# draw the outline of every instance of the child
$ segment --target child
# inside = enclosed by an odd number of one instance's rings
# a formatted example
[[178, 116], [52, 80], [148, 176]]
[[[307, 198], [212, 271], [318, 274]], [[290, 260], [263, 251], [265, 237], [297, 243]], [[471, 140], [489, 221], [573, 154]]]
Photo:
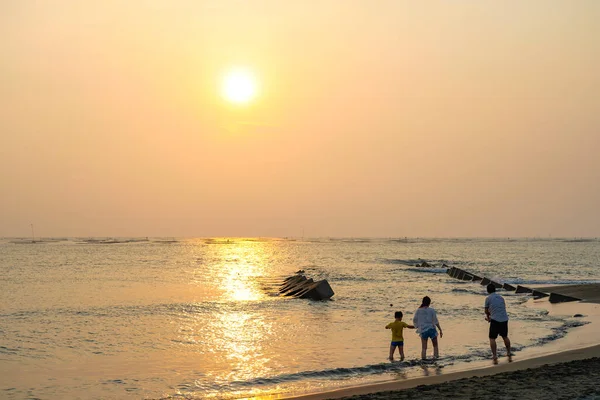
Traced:
[[403, 313], [400, 310], [395, 313], [395, 321], [388, 324], [385, 328], [392, 330], [392, 339], [390, 347], [389, 358], [390, 361], [393, 361], [393, 354], [397, 346], [402, 361], [405, 359], [403, 347], [403, 329], [405, 328], [414, 329], [415, 327], [404, 322], [402, 322]]

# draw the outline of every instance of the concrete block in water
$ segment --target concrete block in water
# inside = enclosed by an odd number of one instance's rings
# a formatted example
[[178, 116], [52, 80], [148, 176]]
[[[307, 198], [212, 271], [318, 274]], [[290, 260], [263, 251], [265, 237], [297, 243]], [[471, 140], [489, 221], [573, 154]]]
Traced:
[[289, 289], [282, 293], [285, 296], [290, 296], [295, 294], [305, 289], [314, 282], [312, 278], [309, 278], [305, 280], [289, 288]]
[[467, 281], [472, 281], [473, 279], [473, 275], [471, 273], [465, 272], [465, 274], [463, 276], [462, 280]]
[[544, 293], [536, 290], [533, 290], [532, 293], [535, 299], [541, 299], [539, 298], [549, 297], [549, 294]]
[[583, 299], [576, 298], [569, 296], [562, 295], [557, 293], [550, 293], [549, 298], [550, 303], [570, 302], [573, 301], [580, 301]]
[[491, 283], [491, 280], [485, 277], [483, 277], [480, 283], [481, 285], [486, 286], [490, 283]]
[[504, 289], [508, 291], [515, 291], [516, 289], [515, 287], [509, 284], [505, 283], [504, 282], [503, 287]]
[[315, 300], [323, 300], [331, 298], [335, 294], [326, 279], [320, 281], [314, 282], [309, 285], [303, 290], [297, 293], [296, 293], [295, 297], [303, 298], [307, 298]]
[[490, 280], [490, 283], [494, 285], [496, 289], [502, 288], [503, 286], [502, 284], [497, 282], [493, 281]]
[[467, 272], [461, 269], [457, 268], [455, 272], [453, 277], [457, 279], [460, 279], [460, 276], [464, 275]]
[[515, 292], [518, 293], [532, 293], [533, 291], [532, 289], [519, 285], [517, 285]]
[[279, 290], [280, 293], [286, 292], [286, 291], [300, 283], [307, 280], [307, 278], [303, 275], [298, 275], [289, 280], [289, 281], [285, 282]]
[[293, 296], [297, 298], [307, 298], [315, 300], [321, 300], [328, 299], [334, 295], [334, 293], [329, 284], [326, 280], [323, 280], [316, 282], [311, 278], [307, 278], [303, 275], [297, 275], [284, 279], [284, 282], [280, 285], [279, 294], [283, 296]]
[[299, 275], [295, 275], [285, 278], [280, 286], [284, 286], [289, 284], [295, 281], [302, 279], [304, 276], [305, 275], [297, 274]]

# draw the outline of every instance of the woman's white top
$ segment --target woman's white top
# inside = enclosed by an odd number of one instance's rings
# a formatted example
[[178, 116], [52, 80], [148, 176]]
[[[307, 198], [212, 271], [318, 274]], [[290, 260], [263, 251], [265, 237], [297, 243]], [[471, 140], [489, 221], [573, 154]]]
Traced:
[[436, 313], [434, 309], [430, 307], [419, 307], [416, 311], [413, 317], [413, 323], [417, 330], [416, 332], [419, 333], [424, 332], [430, 329], [435, 329], [435, 325], [439, 324]]

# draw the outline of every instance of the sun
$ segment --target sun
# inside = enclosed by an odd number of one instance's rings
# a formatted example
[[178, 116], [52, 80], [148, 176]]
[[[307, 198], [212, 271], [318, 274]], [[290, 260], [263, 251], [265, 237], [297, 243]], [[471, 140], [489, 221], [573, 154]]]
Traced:
[[237, 68], [229, 71], [224, 77], [222, 84], [222, 94], [227, 101], [238, 104], [245, 104], [250, 102], [256, 97], [257, 89], [256, 80], [252, 73], [248, 69]]

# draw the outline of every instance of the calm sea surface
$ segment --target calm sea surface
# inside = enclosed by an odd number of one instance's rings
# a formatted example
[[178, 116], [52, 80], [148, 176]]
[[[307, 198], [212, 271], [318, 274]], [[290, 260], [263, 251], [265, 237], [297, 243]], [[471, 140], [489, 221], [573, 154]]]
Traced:
[[[434, 239], [429, 240], [341, 239], [288, 240], [248, 239], [150, 239], [146, 241], [103, 244], [71, 239], [32, 244], [13, 243], [11, 239], [0, 239], [0, 399], [193, 398], [236, 398], [262, 394], [296, 394], [385, 380], [403, 379], [419, 366], [420, 340], [413, 330], [405, 334], [406, 363], [386, 361], [391, 333], [384, 329], [396, 310], [402, 310], [408, 323], [424, 295], [430, 295], [444, 331], [439, 366], [459, 365], [489, 357], [487, 325], [483, 319], [484, 287], [448, 278], [441, 264], [459, 267], [503, 282], [527, 284], [600, 282], [600, 240], [536, 240]], [[517, 351], [559, 340], [581, 322], [574, 318], [550, 316], [545, 310], [525, 306], [526, 296], [506, 293], [512, 341]], [[319, 302], [277, 296], [277, 284], [300, 269], [313, 279], [327, 279], [335, 292], [333, 300]], [[422, 258], [437, 267], [426, 270], [413, 267]]]

